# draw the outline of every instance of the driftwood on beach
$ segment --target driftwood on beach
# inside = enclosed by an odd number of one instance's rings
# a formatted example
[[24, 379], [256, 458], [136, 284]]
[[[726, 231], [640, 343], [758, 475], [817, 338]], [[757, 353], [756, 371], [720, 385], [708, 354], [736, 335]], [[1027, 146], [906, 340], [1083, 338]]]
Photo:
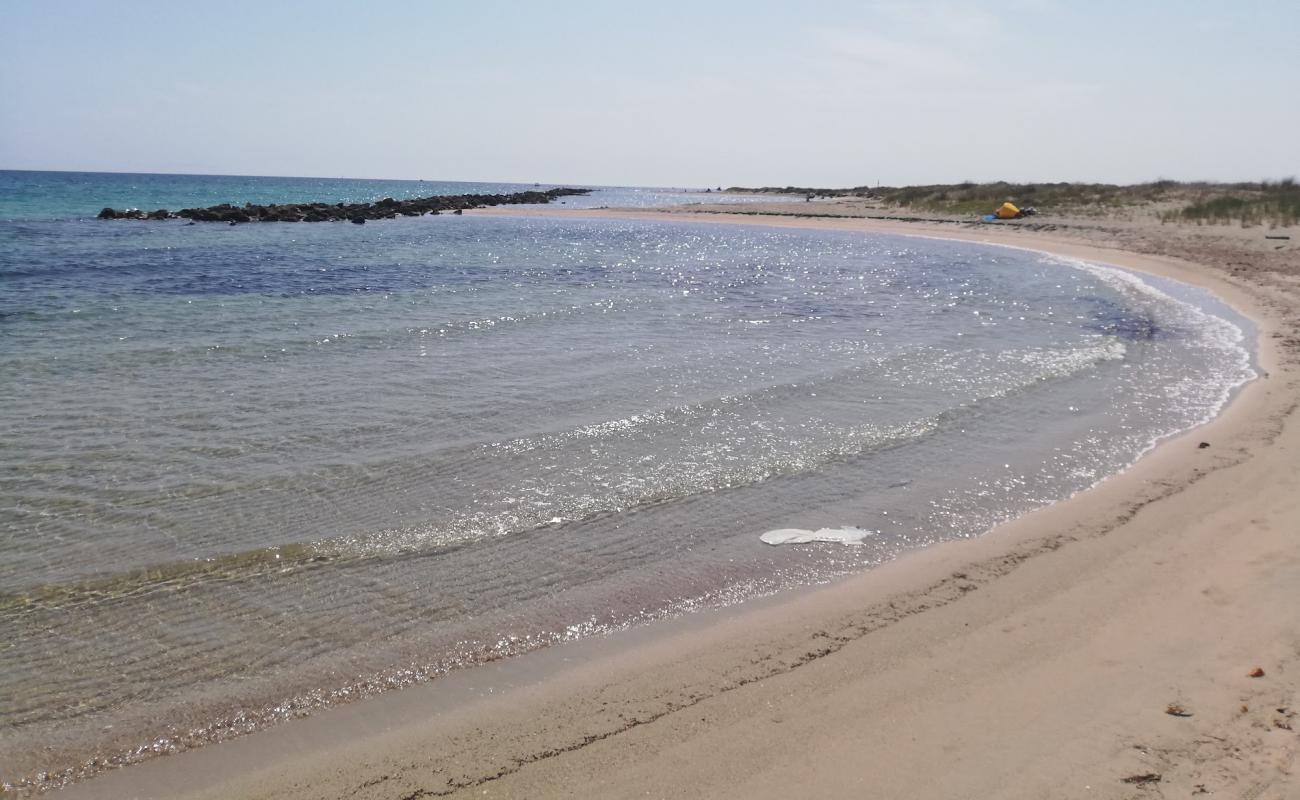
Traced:
[[506, 194], [471, 194], [434, 196], [402, 200], [386, 198], [373, 203], [315, 203], [258, 205], [249, 203], [239, 207], [227, 203], [203, 208], [188, 208], [174, 212], [164, 209], [148, 212], [137, 209], [119, 210], [105, 207], [98, 215], [99, 219], [161, 220], [181, 218], [193, 221], [237, 223], [254, 222], [309, 222], [348, 221], [360, 224], [368, 220], [391, 219], [400, 216], [416, 216], [492, 206], [518, 204], [544, 204], [560, 197], [590, 194], [590, 189], [555, 188], [543, 191], [529, 191]]

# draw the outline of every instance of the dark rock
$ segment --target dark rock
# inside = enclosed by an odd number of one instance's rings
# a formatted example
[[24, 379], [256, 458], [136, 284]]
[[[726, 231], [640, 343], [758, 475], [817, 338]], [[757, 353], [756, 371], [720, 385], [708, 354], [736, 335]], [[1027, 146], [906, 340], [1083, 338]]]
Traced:
[[[349, 219], [349, 221], [355, 224], [365, 224], [366, 220], [364, 217], [358, 216], [354, 216]], [[381, 236], [384, 234], [380, 234]]]
[[1141, 785], [1159, 783], [1162, 779], [1162, 775], [1155, 773], [1146, 773], [1144, 774], [1135, 774], [1121, 779], [1124, 783]]
[[440, 213], [449, 210], [456, 214], [468, 209], [514, 204], [547, 204], [563, 196], [589, 194], [591, 190], [583, 189], [557, 188], [544, 191], [528, 191], [510, 194], [473, 194], [449, 196], [434, 196], [404, 200], [384, 198], [372, 204], [322, 203], [280, 204], [260, 205], [246, 202], [241, 208], [225, 203], [203, 208], [189, 208], [173, 213], [163, 209], [147, 214], [137, 209], [117, 210], [105, 207], [97, 217], [101, 219], [166, 219], [179, 217], [194, 222], [315, 222], [348, 220], [358, 224], [371, 220]]

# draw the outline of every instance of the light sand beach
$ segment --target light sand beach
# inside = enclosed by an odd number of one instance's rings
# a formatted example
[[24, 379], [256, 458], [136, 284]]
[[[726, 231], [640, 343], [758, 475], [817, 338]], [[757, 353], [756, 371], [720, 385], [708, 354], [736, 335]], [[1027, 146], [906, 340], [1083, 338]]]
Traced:
[[1244, 388], [1219, 419], [1159, 446], [1121, 476], [971, 540], [939, 545], [835, 584], [524, 656], [328, 711], [221, 744], [111, 772], [52, 796], [193, 798], [649, 797], [1170, 798], [1200, 795], [1268, 800], [1300, 797], [1300, 525], [1300, 237], [1266, 241], [1263, 229], [1159, 225], [1153, 222], [1040, 219], [1030, 224], [994, 225], [866, 219], [851, 204], [795, 203], [721, 213], [696, 207], [669, 212], [536, 212], [791, 226], [938, 236], [1027, 247], [1153, 273], [1207, 288], [1258, 322], [1260, 378]]

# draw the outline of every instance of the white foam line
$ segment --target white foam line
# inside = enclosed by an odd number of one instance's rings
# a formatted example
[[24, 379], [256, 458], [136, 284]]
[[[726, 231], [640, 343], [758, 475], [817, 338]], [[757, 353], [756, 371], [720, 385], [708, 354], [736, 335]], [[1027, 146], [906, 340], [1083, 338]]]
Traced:
[[[960, 239], [924, 234], [890, 233], [885, 235], [908, 236], [946, 242], [961, 242], [992, 248], [1003, 248], [1036, 254], [1052, 263], [1089, 273], [1116, 288], [1116, 282], [1122, 282], [1130, 288], [1179, 307], [1187, 314], [1198, 317], [1200, 322], [1208, 322], [1212, 331], [1218, 331], [1219, 337], [1207, 335], [1204, 341], [1211, 345], [1217, 345], [1222, 349], [1235, 351], [1235, 365], [1241, 377], [1222, 386], [1209, 412], [1182, 428], [1153, 437], [1134, 457], [1127, 465], [1111, 475], [1104, 476], [1088, 486], [1072, 493], [1071, 497], [1095, 487], [1110, 478], [1125, 472], [1163, 441], [1185, 433], [1207, 423], [1219, 415], [1237, 390], [1260, 376], [1251, 363], [1250, 352], [1243, 345], [1245, 333], [1241, 327], [1191, 302], [1174, 297], [1147, 282], [1138, 271], [1116, 265], [1093, 262], [1036, 248], [979, 240]], [[1229, 304], [1207, 289], [1169, 278], [1173, 282], [1204, 292], [1230, 308]]]

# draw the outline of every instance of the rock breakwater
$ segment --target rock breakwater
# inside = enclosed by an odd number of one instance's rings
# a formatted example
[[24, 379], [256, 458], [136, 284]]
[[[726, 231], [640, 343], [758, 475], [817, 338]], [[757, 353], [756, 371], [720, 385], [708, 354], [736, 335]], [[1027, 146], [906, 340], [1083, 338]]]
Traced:
[[250, 222], [333, 222], [346, 221], [361, 224], [369, 220], [390, 219], [400, 216], [417, 216], [446, 212], [459, 213], [466, 209], [515, 204], [546, 204], [560, 197], [590, 194], [591, 189], [555, 188], [543, 191], [529, 191], [506, 194], [474, 194], [434, 196], [402, 200], [387, 198], [371, 203], [311, 203], [258, 205], [249, 203], [239, 207], [228, 203], [202, 208], [188, 208], [173, 212], [167, 209], [150, 210], [105, 208], [96, 216], [100, 219], [164, 220], [181, 218], [197, 222], [245, 223]]

